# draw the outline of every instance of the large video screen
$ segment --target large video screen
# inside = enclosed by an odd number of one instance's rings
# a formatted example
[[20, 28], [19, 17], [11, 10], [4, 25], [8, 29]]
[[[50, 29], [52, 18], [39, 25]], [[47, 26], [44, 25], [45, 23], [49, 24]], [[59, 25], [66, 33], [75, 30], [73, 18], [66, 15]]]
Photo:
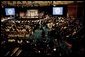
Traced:
[[32, 9], [31, 10], [27, 10], [27, 12], [26, 16], [30, 18], [38, 18], [38, 10]]
[[63, 7], [53, 7], [53, 15], [63, 15], [63, 9], [64, 11]]
[[5, 8], [5, 14], [8, 15], [15, 15], [15, 8]]

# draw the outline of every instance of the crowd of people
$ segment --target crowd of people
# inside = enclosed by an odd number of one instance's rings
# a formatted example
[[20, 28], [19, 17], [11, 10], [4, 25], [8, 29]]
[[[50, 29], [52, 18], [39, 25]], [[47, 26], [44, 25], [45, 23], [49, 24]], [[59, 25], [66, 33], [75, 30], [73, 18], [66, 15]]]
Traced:
[[[82, 24], [79, 20], [80, 19], [78, 19], [71, 17], [68, 18], [64, 17], [59, 17], [46, 15], [46, 17], [42, 19], [34, 20], [20, 20], [16, 19], [18, 20], [14, 19], [8, 20], [4, 22], [1, 23], [1, 37], [3, 41], [6, 39], [8, 43], [8, 39], [15, 39], [15, 41], [20, 47], [21, 45], [22, 49], [29, 46], [29, 44], [31, 48], [32, 46], [31, 50], [32, 48], [31, 52], [34, 52], [34, 54], [41, 55], [50, 55], [57, 56], [70, 55], [75, 54], [76, 56], [78, 49], [76, 48], [80, 48], [78, 46], [79, 39], [78, 35], [79, 36], [78, 34], [80, 29], [81, 29], [83, 25]], [[80, 38], [82, 38], [81, 36]], [[32, 55], [31, 53], [30, 55]]]

